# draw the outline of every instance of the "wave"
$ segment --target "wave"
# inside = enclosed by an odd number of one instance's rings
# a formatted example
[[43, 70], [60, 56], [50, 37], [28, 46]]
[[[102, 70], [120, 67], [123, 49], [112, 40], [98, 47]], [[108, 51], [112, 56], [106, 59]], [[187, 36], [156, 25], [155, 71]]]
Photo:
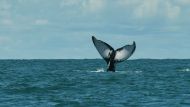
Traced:
[[186, 72], [190, 72], [190, 68], [186, 68], [179, 70], [180, 71]]
[[72, 71], [77, 72], [81, 71], [80, 72], [82, 71], [89, 72], [105, 72], [107, 71], [103, 69], [105, 68], [97, 68], [97, 69], [93, 71], [91, 70], [72, 70]]
[[[132, 73], [139, 74], [143, 72], [142, 70], [116, 70], [115, 73], [124, 74], [131, 74]], [[106, 72], [108, 71], [103, 68], [98, 68], [95, 70], [74, 70], [72, 71], [79, 72], [79, 71], [82, 72], [80, 71], [90, 72], [101, 73]]]
[[[114, 72], [123, 74], [128, 73], [134, 73], [139, 74], [137, 73], [141, 73], [144, 72], [140, 70], [132, 71], [128, 71], [120, 70], [122, 71], [118, 70], [120, 71], [117, 70]], [[94, 71], [89, 71], [92, 72], [101, 72], [99, 73], [103, 72], [107, 72], [108, 71], [103, 68], [98, 68], [98, 69]]]
[[105, 72], [107, 71], [103, 69], [105, 68], [99, 68], [95, 71], [89, 71], [92, 72]]

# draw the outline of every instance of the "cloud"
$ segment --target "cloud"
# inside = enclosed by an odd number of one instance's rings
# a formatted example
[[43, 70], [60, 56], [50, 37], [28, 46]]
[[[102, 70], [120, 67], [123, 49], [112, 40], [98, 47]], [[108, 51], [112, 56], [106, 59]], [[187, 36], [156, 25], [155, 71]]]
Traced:
[[130, 9], [130, 11], [133, 11], [133, 17], [140, 19], [151, 19], [149, 18], [155, 19], [159, 18], [164, 17], [165, 19], [174, 20], [179, 16], [181, 12], [181, 8], [179, 4], [182, 3], [180, 4], [190, 3], [189, 0], [184, 0], [180, 1], [180, 0], [175, 1], [179, 3], [178, 4], [171, 0], [163, 1], [165, 2], [158, 0], [133, 0], [135, 1], [127, 0], [119, 0], [119, 4], [123, 6], [127, 9]]
[[134, 14], [137, 18], [150, 17], [155, 16], [157, 13], [159, 2], [158, 0], [144, 0], [143, 2], [139, 4], [137, 8], [134, 10]]
[[[20, 58], [24, 56], [33, 58], [41, 56], [49, 58], [52, 57], [67, 58], [80, 57], [82, 58], [86, 56], [91, 57], [96, 57], [96, 51], [92, 49], [93, 45], [85, 45], [87, 44], [91, 44], [91, 35], [96, 35], [104, 40], [108, 40], [114, 46], [120, 46], [120, 43], [126, 44], [134, 40], [137, 41], [138, 48], [137, 57], [142, 57], [147, 56], [147, 51], [150, 56], [154, 56], [154, 51], [159, 56], [160, 52], [156, 49], [166, 47], [162, 45], [163, 38], [168, 47], [177, 47], [181, 48], [180, 43], [174, 41], [180, 39], [184, 41], [189, 41], [189, 28], [190, 22], [189, 18], [190, 4], [190, 0], [56, 0], [52, 1], [42, 0], [0, 0], [0, 46], [4, 47], [6, 44], [12, 52], [9, 52], [11, 56], [19, 57], [15, 53], [17, 52]], [[39, 50], [46, 52], [51, 52], [51, 54], [45, 56], [44, 54], [38, 55]], [[72, 51], [79, 52], [78, 56], [69, 54], [74, 52]], [[85, 54], [83, 50], [89, 51], [93, 51], [95, 52]], [[62, 53], [69, 51], [66, 57]], [[188, 42], [183, 43], [188, 46]], [[8, 56], [6, 52], [3, 56]], [[23, 51], [29, 51], [27, 54]], [[23, 56], [19, 53], [22, 51]], [[10, 38], [5, 38], [4, 36], [8, 37]], [[18, 42], [19, 39], [22, 42]], [[60, 50], [60, 53], [56, 52]], [[2, 56], [1, 52], [0, 56]], [[113, 39], [106, 39], [111, 38]], [[150, 38], [152, 39], [145, 39]]]
[[97, 12], [103, 8], [106, 2], [106, 0], [64, 0], [60, 3], [60, 7], [62, 8], [69, 7], [73, 8], [74, 7], [79, 9], [80, 11], [82, 8], [82, 11], [87, 12], [87, 11], [92, 12]]
[[6, 1], [5, 0], [1, 0], [0, 3], [0, 16], [3, 17], [10, 17], [10, 11], [12, 7], [12, 5]]
[[119, 5], [124, 5], [122, 6], [128, 7], [140, 4], [142, 1], [143, 0], [119, 0], [117, 1]]
[[50, 22], [46, 19], [38, 19], [37, 20], [36, 19], [34, 23], [36, 24], [34, 25], [46, 25]]
[[6, 44], [10, 43], [11, 41], [12, 40], [8, 37], [2, 36], [0, 36], [0, 46]]
[[1, 23], [2, 25], [11, 26], [13, 25], [13, 21], [9, 19], [5, 19], [1, 20]]
[[190, 0], [176, 0], [177, 3], [181, 5], [185, 5], [183, 6], [187, 5], [190, 5]]
[[[101, 10], [101, 8], [102, 10], [105, 5], [105, 1], [103, 0], [87, 0], [85, 1], [84, 1], [82, 5], [85, 10], [88, 10], [92, 12], [96, 12]], [[108, 2], [108, 1], [107, 0], [107, 2]]]
[[172, 3], [170, 2], [166, 2], [165, 6], [166, 4], [166, 9], [165, 13], [166, 11], [166, 16], [170, 19], [174, 20], [175, 19], [179, 17], [177, 16], [179, 16], [181, 11], [180, 7], [176, 5], [172, 5]]
[[77, 4], [81, 2], [80, 0], [63, 0], [62, 2], [61, 0], [60, 6], [63, 7], [68, 6], [72, 6]]
[[0, 3], [0, 9], [8, 10], [9, 9], [13, 6], [5, 0], [1, 0]]

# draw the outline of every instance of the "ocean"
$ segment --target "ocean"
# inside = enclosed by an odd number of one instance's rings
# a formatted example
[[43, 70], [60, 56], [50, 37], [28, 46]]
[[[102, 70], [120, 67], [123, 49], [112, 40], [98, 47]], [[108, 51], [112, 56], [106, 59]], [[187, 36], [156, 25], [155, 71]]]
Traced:
[[190, 60], [186, 59], [142, 59], [130, 60], [117, 64], [116, 72], [106, 72], [106, 63], [101, 59], [60, 59], [40, 60], [34, 59], [36, 60], [0, 60], [0, 107], [190, 107]]

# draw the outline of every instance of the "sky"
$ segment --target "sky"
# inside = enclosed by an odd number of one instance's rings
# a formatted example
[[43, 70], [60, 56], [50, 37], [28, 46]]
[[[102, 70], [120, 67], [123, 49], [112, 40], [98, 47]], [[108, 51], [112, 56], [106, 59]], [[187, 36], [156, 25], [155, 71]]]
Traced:
[[149, 58], [163, 59], [167, 58], [184, 59], [190, 58], [190, 0], [0, 0], [0, 59], [67, 59], [102, 58], [99, 54], [92, 43], [91, 36], [93, 36], [108, 43], [116, 49], [128, 44], [132, 44], [134, 40], [136, 43], [136, 51], [130, 59]]

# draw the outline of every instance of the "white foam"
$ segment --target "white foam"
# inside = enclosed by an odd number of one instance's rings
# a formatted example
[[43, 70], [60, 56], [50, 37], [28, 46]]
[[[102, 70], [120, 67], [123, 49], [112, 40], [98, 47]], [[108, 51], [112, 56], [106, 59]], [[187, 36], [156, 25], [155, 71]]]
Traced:
[[142, 73], [142, 71], [138, 70], [140, 71], [135, 71], [135, 73]]
[[186, 68], [179, 71], [187, 72], [190, 72], [190, 69], [188, 68]]
[[106, 71], [102, 68], [99, 68], [95, 71], [90, 71], [93, 72], [104, 72]]
[[[138, 74], [144, 72], [140, 70], [134, 71], [118, 71], [116, 70], [115, 72], [123, 74], [130, 73], [134, 73]], [[89, 71], [92, 72], [106, 72], [108, 71], [104, 70], [104, 68], [99, 68], [94, 71]]]

